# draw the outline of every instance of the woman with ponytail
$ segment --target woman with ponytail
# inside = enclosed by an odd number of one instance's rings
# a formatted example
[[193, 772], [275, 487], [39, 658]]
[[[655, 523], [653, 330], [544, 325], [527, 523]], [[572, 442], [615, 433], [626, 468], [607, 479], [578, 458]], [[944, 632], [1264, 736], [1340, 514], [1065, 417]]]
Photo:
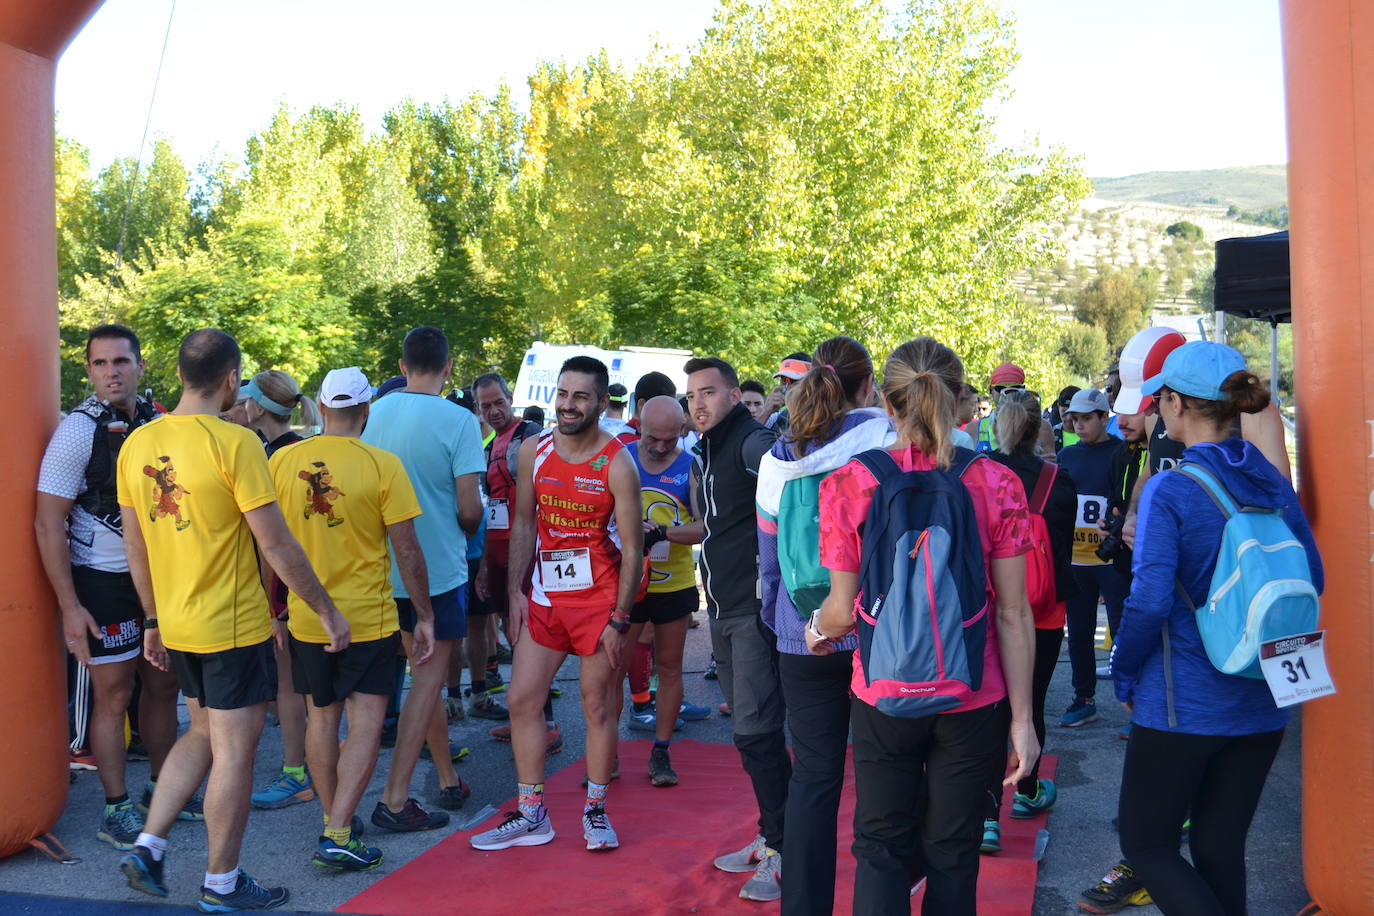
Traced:
[[[980, 847], [987, 786], [1007, 768], [1006, 743], [1010, 732], [1012, 747], [1008, 785], [1027, 777], [1039, 754], [1031, 719], [1032, 621], [1025, 588], [1025, 553], [1032, 547], [1025, 495], [1013, 471], [962, 449], [958, 456], [981, 546], [985, 583], [987, 629], [980, 686], [960, 693], [959, 703], [948, 711], [913, 719], [890, 715], [878, 710], [879, 697], [865, 677], [855, 651], [851, 711], [856, 790], [853, 851], [857, 860], [853, 913], [873, 916], [909, 912], [911, 884], [923, 875], [926, 880], [922, 912], [928, 916], [974, 916]], [[902, 471], [948, 470], [956, 456], [949, 441], [964, 380], [963, 365], [950, 349], [930, 338], [917, 338], [898, 347], [886, 361], [882, 389], [886, 410], [896, 423], [897, 439], [887, 453]], [[824, 652], [854, 629], [864, 540], [881, 536], [865, 526], [877, 481], [865, 464], [853, 460], [823, 480], [820, 490], [820, 558], [830, 572], [830, 591], [806, 636], [813, 652]], [[887, 615], [900, 609], [889, 601]]]
[[[997, 409], [995, 434], [1000, 447], [988, 457], [1016, 473], [1028, 498], [1034, 545], [1028, 557], [1028, 592], [1034, 623], [1034, 659], [1032, 679], [1032, 721], [1042, 752], [1046, 738], [1044, 715], [1046, 697], [1062, 645], [1066, 615], [1065, 601], [1079, 591], [1072, 569], [1072, 545], [1078, 505], [1075, 484], [1066, 471], [1037, 456], [1047, 422], [1043, 419], [1038, 396], [1029, 390], [1013, 389], [1004, 392]], [[1010, 817], [1031, 819], [1048, 810], [1056, 800], [1056, 787], [1050, 779], [1039, 779], [1039, 760], [1016, 786]], [[990, 785], [981, 852], [1000, 852], [1000, 805], [1003, 792], [1000, 772]]]
[[[269, 605], [277, 616], [277, 640], [278, 696], [276, 707], [283, 745], [283, 765], [280, 773], [265, 787], [251, 796], [253, 807], [272, 809], [309, 801], [314, 798], [313, 782], [305, 762], [306, 705], [303, 696], [295, 692], [289, 651], [286, 647], [285, 620], [287, 590], [278, 577], [272, 572], [268, 592]], [[243, 388], [243, 408], [248, 426], [263, 436], [267, 455], [304, 438], [292, 429], [291, 418], [299, 407], [302, 424], [317, 429], [321, 423], [320, 413], [313, 400], [303, 395], [297, 382], [288, 374], [279, 370], [267, 370], [256, 374]]]
[[[1281, 743], [1289, 711], [1277, 707], [1265, 680], [1222, 674], [1207, 657], [1193, 609], [1207, 601], [1226, 518], [1201, 483], [1177, 469], [1153, 475], [1143, 488], [1135, 533], [1133, 579], [1112, 653], [1115, 692], [1132, 716], [1119, 801], [1121, 850], [1163, 914], [1243, 914], [1247, 911], [1245, 841], [1265, 780]], [[1290, 484], [1255, 445], [1236, 436], [1238, 416], [1265, 410], [1270, 396], [1236, 350], [1220, 344], [1196, 340], [1171, 351], [1160, 373], [1143, 384], [1144, 395], [1158, 394], [1158, 408], [1169, 437], [1185, 444], [1181, 467], [1193, 465], [1210, 472], [1240, 506], [1281, 510], [1285, 522], [1306, 550], [1313, 584], [1322, 590], [1322, 564], [1305, 517]], [[1179, 854], [1180, 825], [1190, 817], [1190, 863]]]
[[836, 853], [836, 829], [848, 741], [852, 656], [858, 640], [851, 634], [814, 656], [808, 650], [804, 624], [829, 589], [829, 572], [820, 565], [816, 513], [821, 480], [860, 452], [893, 444], [897, 434], [883, 410], [869, 407], [874, 389], [873, 365], [867, 350], [855, 340], [840, 335], [818, 345], [810, 370], [792, 385], [787, 398], [790, 426], [760, 463], [757, 492], [762, 619], [776, 636], [781, 682], [793, 740], [794, 762], [788, 789], [784, 834], [787, 861], [781, 877], [782, 913], [829, 915], [833, 907]]

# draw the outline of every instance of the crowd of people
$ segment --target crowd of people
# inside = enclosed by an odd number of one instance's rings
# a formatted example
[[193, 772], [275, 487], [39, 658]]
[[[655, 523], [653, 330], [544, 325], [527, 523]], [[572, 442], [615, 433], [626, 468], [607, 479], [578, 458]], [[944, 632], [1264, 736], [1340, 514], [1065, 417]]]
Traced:
[[[1013, 819], [1043, 817], [1059, 796], [1038, 765], [1047, 742], [1046, 697], [1066, 636], [1074, 697], [1057, 724], [1078, 729], [1096, 721], [1096, 682], [1108, 678], [1131, 716], [1118, 813], [1123, 858], [1077, 901], [1083, 911], [1107, 914], [1152, 900], [1167, 914], [1245, 914], [1245, 836], [1288, 720], [1262, 680], [1221, 673], [1210, 659], [1193, 614], [1207, 600], [1229, 512], [1191, 473], [1210, 475], [1240, 505], [1277, 511], [1306, 552], [1313, 586], [1321, 590], [1321, 562], [1291, 485], [1281, 431], [1265, 388], [1234, 349], [1151, 327], [1128, 342], [1102, 389], [1064, 389], [1046, 406], [1014, 362], [993, 370], [984, 397], [950, 347], [925, 336], [901, 344], [878, 366], [861, 342], [839, 335], [781, 360], [772, 389], [745, 379], [720, 355], [690, 358], [683, 393], [662, 373], [647, 373], [630, 391], [589, 355], [567, 359], [558, 376], [552, 422], [516, 413], [507, 381], [495, 372], [455, 386], [447, 339], [437, 328], [413, 328], [401, 342], [400, 376], [375, 387], [356, 366], [329, 370], [314, 399], [279, 370], [242, 379], [238, 343], [215, 328], [188, 333], [177, 356], [183, 395], [171, 411], [139, 395], [143, 363], [135, 331], [107, 324], [89, 331], [86, 370], [95, 392], [63, 418], [42, 460], [35, 529], [72, 662], [73, 764], [97, 769], [105, 798], [96, 836], [123, 852], [118, 866], [134, 889], [165, 897], [169, 830], [176, 820], [204, 821], [209, 844], [199, 909], [214, 913], [281, 907], [289, 891], [257, 882], [239, 864], [249, 807], [274, 809], [319, 798], [323, 820], [311, 861], [330, 870], [369, 870], [383, 861], [358, 812], [384, 743], [393, 749], [370, 825], [392, 833], [438, 829], [469, 796], [447, 728], [450, 718], [481, 717], [514, 752], [516, 809], [468, 839], [480, 851], [547, 844], [556, 834], [543, 794], [547, 757], [563, 747], [553, 708], [556, 672], [575, 655], [587, 742], [582, 834], [589, 852], [619, 847], [609, 804], [627, 685], [629, 727], [653, 733], [646, 779], [664, 789], [693, 777], [674, 768], [670, 745], [682, 722], [711, 714], [683, 698], [683, 648], [703, 598], [716, 677], [758, 813], [756, 836], [713, 859], [718, 870], [744, 875], [741, 898], [781, 901], [784, 914], [830, 914], [835, 901], [839, 802], [851, 752], [855, 782], [853, 912], [906, 913], [918, 885], [931, 916], [975, 914], [980, 856], [999, 853], [1004, 786]], [[250, 776], [270, 703], [282, 732], [281, 772], [255, 793]], [[415, 768], [427, 756], [437, 771], [437, 811], [410, 795]], [[125, 783], [125, 760], [147, 757], [151, 776], [135, 804]], [[1096, 666], [1098, 603], [1105, 603], [1111, 662]], [[178, 736], [177, 693], [184, 695], [190, 726]]]

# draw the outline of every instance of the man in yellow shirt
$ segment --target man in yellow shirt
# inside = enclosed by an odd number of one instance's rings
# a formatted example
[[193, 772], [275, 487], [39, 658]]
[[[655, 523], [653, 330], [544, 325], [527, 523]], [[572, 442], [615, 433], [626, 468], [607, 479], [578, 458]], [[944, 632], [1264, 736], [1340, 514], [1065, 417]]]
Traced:
[[[278, 450], [268, 464], [286, 522], [351, 627], [352, 643], [341, 653], [328, 652], [329, 636], [297, 595], [290, 595], [288, 623], [296, 692], [310, 695], [313, 705], [306, 732], [306, 756], [325, 810], [325, 828], [312, 862], [325, 867], [354, 871], [374, 868], [382, 862], [381, 850], [364, 845], [351, 829], [352, 817], [376, 765], [379, 742], [400, 639], [398, 613], [390, 583], [389, 537], [395, 551], [397, 566], [418, 613], [411, 646], [412, 667], [427, 663], [433, 651], [434, 626], [425, 560], [412, 522], [422, 511], [399, 457], [358, 440], [369, 415], [371, 387], [358, 367], [331, 370], [323, 380], [318, 401], [324, 420], [324, 433]], [[346, 742], [339, 746], [339, 725], [346, 707], [349, 726]]]
[[249, 804], [253, 762], [268, 703], [277, 694], [271, 620], [253, 543], [287, 586], [315, 613], [334, 653], [347, 648], [350, 638], [348, 621], [335, 608], [281, 515], [261, 444], [251, 431], [219, 419], [219, 413], [233, 405], [239, 389], [241, 356], [236, 340], [215, 328], [190, 332], [181, 342], [177, 370], [184, 389], [176, 410], [135, 430], [124, 443], [118, 459], [117, 484], [129, 568], [145, 614], [144, 654], [155, 666], [176, 671], [191, 719], [190, 729], [175, 743], [164, 764], [141, 835], [119, 864], [132, 887], [157, 896], [168, 895], [163, 878], [168, 831], [188, 798], [209, 772], [204, 805], [209, 858], [199, 907], [206, 912], [276, 908], [290, 899], [286, 888], [265, 888], [237, 866]]

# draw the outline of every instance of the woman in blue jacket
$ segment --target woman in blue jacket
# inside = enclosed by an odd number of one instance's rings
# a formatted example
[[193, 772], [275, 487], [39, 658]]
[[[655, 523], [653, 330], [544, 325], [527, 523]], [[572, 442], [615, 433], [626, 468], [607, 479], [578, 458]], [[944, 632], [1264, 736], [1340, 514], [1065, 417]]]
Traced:
[[[1237, 915], [1246, 913], [1245, 841], [1268, 772], [1280, 745], [1289, 714], [1276, 706], [1265, 681], [1223, 674], [1209, 661], [1190, 604], [1201, 607], [1208, 595], [1225, 519], [1201, 485], [1181, 472], [1165, 472], [1150, 479], [1141, 498], [1134, 551], [1134, 578], [1112, 654], [1116, 696], [1132, 714], [1133, 728], [1127, 749], [1119, 806], [1121, 849], [1164, 914]], [[1307, 552], [1316, 589], [1323, 589], [1322, 567], [1309, 526], [1290, 484], [1254, 446], [1235, 435], [1239, 416], [1266, 408], [1270, 396], [1235, 349], [1201, 340], [1183, 345], [1170, 354], [1161, 373], [1145, 384], [1144, 394], [1157, 394], [1169, 436], [1185, 444], [1184, 460], [1207, 468], [1242, 506], [1278, 508]], [[1181, 824], [1190, 817], [1191, 865], [1179, 854]], [[1167, 626], [1172, 684], [1167, 683], [1162, 639]]]

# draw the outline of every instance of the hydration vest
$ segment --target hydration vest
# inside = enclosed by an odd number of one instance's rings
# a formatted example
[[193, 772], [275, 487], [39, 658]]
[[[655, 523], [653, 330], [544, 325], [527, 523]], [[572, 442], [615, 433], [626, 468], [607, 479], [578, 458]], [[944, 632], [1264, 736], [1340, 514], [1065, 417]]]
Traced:
[[127, 437], [134, 429], [156, 418], [159, 414], [154, 405], [142, 398], [137, 398], [132, 425], [106, 402], [101, 402], [96, 406], [84, 405], [73, 410], [91, 418], [94, 423], [92, 446], [85, 473], [86, 491], [76, 498], [76, 503], [97, 519], [117, 523], [120, 513], [117, 497], [116, 473], [119, 451]]

